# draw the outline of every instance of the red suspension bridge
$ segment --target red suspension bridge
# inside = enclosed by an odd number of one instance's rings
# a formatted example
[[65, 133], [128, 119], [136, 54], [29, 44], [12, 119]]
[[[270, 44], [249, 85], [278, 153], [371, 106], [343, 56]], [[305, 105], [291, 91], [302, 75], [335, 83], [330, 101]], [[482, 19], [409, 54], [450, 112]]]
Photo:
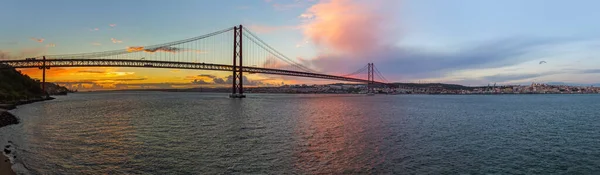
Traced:
[[[316, 71], [289, 58], [279, 52], [241, 25], [201, 36], [162, 44], [143, 47], [130, 47], [126, 49], [110, 51], [77, 54], [57, 55], [51, 55], [15, 60], [0, 60], [0, 65], [16, 68], [39, 68], [43, 71], [42, 82], [45, 82], [45, 70], [54, 67], [131, 67], [154, 68], [191, 69], [205, 70], [226, 71], [232, 72], [232, 98], [245, 98], [243, 85], [244, 73], [255, 73], [314, 78], [353, 82], [366, 83], [369, 92], [373, 92], [373, 84], [387, 84], [387, 80], [371, 62], [357, 71], [343, 75], [332, 75]], [[368, 79], [360, 77], [366, 70]]]

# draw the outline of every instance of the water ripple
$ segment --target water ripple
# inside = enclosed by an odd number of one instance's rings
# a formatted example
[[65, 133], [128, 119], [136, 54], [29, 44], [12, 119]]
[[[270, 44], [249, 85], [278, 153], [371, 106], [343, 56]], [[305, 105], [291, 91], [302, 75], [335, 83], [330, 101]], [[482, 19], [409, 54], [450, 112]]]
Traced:
[[158, 92], [115, 92], [111, 93], [77, 93], [51, 101], [31, 104], [12, 111], [22, 119], [22, 124], [0, 128], [1, 141], [14, 140], [19, 158], [33, 174], [593, 174], [600, 170], [600, 151], [596, 149], [600, 142], [600, 121], [596, 120], [600, 113], [597, 109], [600, 104], [595, 95], [554, 95], [468, 96], [377, 96], [369, 97], [354, 95], [282, 95], [260, 94], [241, 100], [226, 98], [224, 94], [177, 93]]

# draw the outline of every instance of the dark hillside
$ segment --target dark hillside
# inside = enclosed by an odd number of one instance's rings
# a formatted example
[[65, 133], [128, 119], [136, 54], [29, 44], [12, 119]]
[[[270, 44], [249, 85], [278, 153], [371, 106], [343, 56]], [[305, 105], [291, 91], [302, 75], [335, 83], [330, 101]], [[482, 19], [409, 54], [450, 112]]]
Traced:
[[0, 65], [0, 103], [15, 102], [13, 101], [27, 100], [33, 98], [39, 98], [45, 96], [40, 86], [40, 82], [29, 77], [30, 76], [24, 75], [18, 71], [13, 68], [8, 68], [5, 66]]
[[4, 65], [0, 65], [0, 104], [17, 104], [15, 105], [26, 103], [43, 100], [50, 99], [46, 95], [65, 95], [72, 91], [62, 86], [52, 83], [46, 82], [46, 90], [48, 94], [44, 93], [41, 86], [41, 81], [33, 79], [26, 75], [25, 75], [13, 68], [8, 67]]

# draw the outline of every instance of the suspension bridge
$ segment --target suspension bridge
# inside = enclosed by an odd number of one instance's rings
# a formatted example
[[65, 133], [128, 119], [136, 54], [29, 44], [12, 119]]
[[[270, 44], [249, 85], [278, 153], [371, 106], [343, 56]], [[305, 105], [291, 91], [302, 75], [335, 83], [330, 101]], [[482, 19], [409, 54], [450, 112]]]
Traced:
[[[0, 60], [1, 67], [24, 68], [37, 68], [42, 69], [42, 87], [45, 92], [46, 69], [53, 67], [128, 67], [151, 68], [188, 69], [224, 71], [232, 72], [232, 91], [231, 98], [244, 98], [244, 73], [254, 74], [254, 73], [314, 78], [351, 82], [366, 83], [368, 92], [372, 93], [375, 84], [381, 84], [388, 85], [388, 81], [375, 66], [372, 62], [354, 72], [342, 75], [333, 75], [320, 72], [303, 65], [286, 56], [269, 45], [249, 30], [240, 25], [193, 38], [155, 45], [130, 47], [120, 50], [76, 54], [54, 55], [48, 55], [31, 58], [27, 58], [16, 60]], [[367, 78], [361, 77], [367, 71]]]

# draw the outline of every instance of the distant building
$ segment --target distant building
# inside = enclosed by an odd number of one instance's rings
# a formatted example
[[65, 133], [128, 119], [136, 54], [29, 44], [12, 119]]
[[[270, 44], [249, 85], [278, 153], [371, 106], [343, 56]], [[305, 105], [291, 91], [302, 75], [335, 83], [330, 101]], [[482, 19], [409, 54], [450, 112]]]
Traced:
[[343, 89], [343, 86], [339, 85], [329, 85], [329, 88], [337, 90], [339, 90]]

